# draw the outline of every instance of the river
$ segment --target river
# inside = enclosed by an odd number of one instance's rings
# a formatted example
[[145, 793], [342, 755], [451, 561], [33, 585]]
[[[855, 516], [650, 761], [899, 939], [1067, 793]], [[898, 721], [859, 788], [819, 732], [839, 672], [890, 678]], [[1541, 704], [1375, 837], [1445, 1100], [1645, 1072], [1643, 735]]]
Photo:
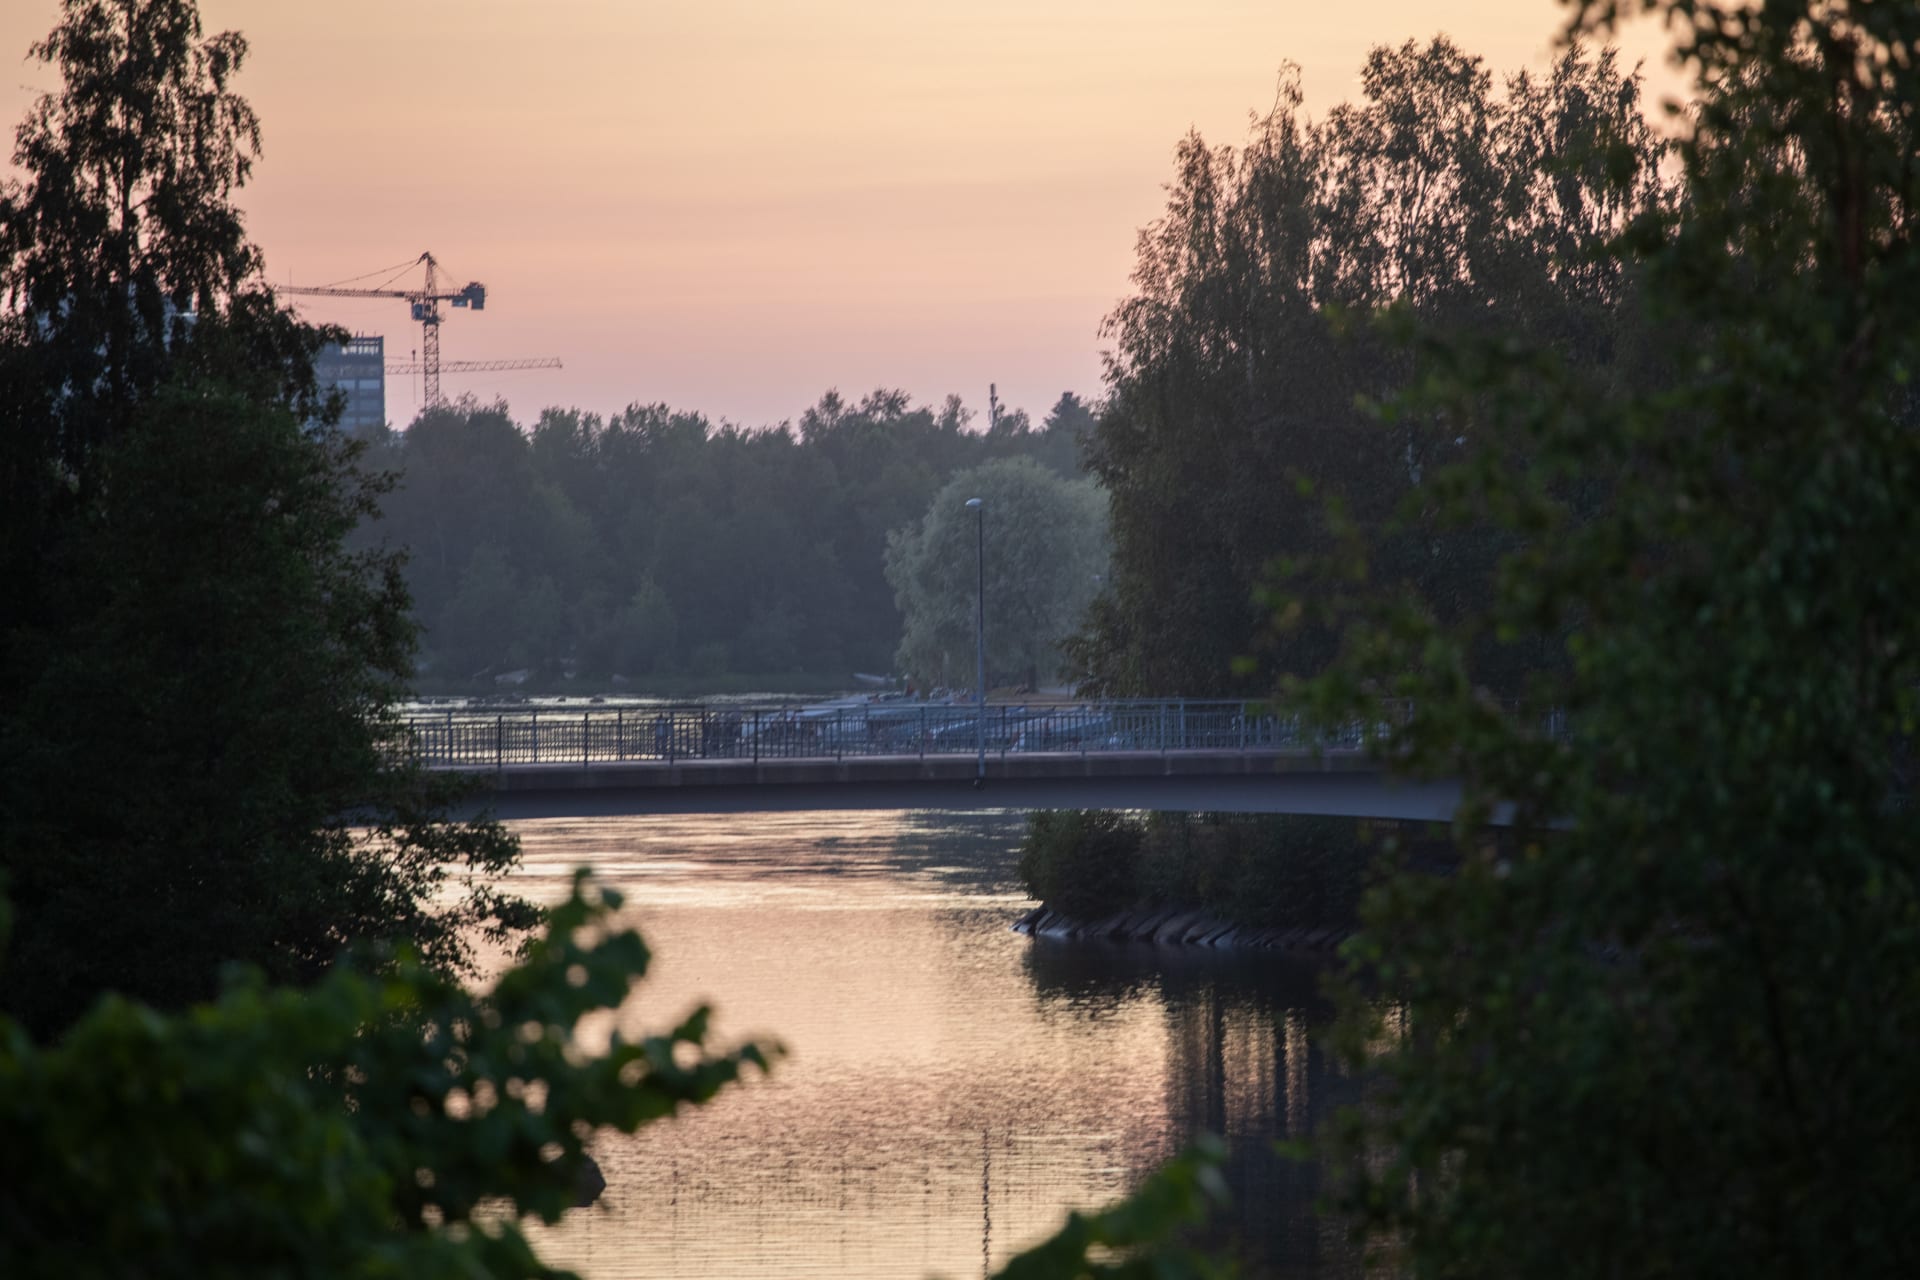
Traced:
[[1301, 1134], [1355, 1092], [1315, 1039], [1327, 1016], [1314, 967], [1298, 959], [1030, 940], [1008, 927], [1030, 905], [1014, 877], [1022, 814], [843, 813], [531, 820], [514, 824], [526, 854], [519, 886], [532, 897], [559, 898], [579, 864], [626, 895], [625, 914], [655, 951], [653, 969], [618, 1016], [623, 1030], [660, 1029], [702, 1000], [714, 1004], [718, 1037], [773, 1036], [789, 1050], [770, 1077], [749, 1080], [698, 1111], [595, 1147], [610, 1186], [599, 1204], [535, 1235], [546, 1257], [591, 1278], [982, 1275], [1056, 1228], [1068, 1208], [1098, 1206], [1123, 1194], [1199, 1127], [1228, 1137], [1234, 1202], [1217, 1227], [1255, 1276], [1334, 1277], [1356, 1270], [1340, 1231], [1313, 1216], [1314, 1172], [1273, 1153], [1272, 1140]]

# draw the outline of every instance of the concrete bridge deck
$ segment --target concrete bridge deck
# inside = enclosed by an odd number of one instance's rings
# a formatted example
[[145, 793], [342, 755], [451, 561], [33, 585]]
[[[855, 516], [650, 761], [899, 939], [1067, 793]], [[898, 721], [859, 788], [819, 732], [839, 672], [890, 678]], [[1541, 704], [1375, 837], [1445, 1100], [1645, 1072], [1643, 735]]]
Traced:
[[1459, 799], [1457, 783], [1408, 783], [1385, 777], [1363, 753], [1352, 749], [1267, 748], [1263, 749], [1025, 753], [987, 756], [984, 778], [976, 788], [976, 758], [954, 755], [924, 757], [868, 756], [518, 764], [466, 769], [485, 790], [475, 803], [505, 818], [623, 814], [875, 809], [948, 810], [1090, 808], [1286, 813], [1447, 820]]

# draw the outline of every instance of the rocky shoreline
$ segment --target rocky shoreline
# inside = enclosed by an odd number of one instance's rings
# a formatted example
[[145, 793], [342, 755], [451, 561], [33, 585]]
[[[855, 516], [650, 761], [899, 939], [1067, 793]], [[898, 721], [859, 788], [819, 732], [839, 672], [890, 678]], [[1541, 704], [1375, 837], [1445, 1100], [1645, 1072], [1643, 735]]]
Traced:
[[1138, 908], [1091, 920], [1070, 917], [1041, 904], [1012, 924], [1013, 931], [1037, 937], [1141, 943], [1162, 946], [1333, 952], [1352, 932], [1344, 928], [1265, 928], [1237, 925], [1201, 911], [1177, 908]]

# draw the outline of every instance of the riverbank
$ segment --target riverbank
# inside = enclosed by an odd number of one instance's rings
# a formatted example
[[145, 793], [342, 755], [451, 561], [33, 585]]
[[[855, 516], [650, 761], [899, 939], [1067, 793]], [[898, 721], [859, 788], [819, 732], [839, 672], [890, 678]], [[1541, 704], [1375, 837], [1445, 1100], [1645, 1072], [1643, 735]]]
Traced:
[[1018, 866], [1027, 893], [1041, 904], [1015, 927], [1034, 936], [1142, 942], [1158, 945], [1330, 951], [1357, 929], [1361, 898], [1388, 865], [1413, 866], [1444, 874], [1457, 857], [1446, 825], [1419, 821], [1274, 814], [1057, 810], [1031, 813]]
[[1094, 940], [1173, 947], [1198, 947], [1251, 950], [1283, 950], [1330, 954], [1354, 932], [1351, 926], [1313, 928], [1305, 926], [1264, 927], [1239, 924], [1204, 911], [1174, 907], [1146, 907], [1091, 919], [1068, 916], [1042, 904], [1021, 917], [1011, 926], [1014, 932], [1036, 937], [1071, 940]]

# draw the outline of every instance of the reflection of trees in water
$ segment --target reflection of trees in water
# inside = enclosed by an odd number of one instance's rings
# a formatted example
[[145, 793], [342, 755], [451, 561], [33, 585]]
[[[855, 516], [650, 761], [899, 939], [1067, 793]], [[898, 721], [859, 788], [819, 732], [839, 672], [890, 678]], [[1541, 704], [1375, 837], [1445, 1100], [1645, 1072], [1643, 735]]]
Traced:
[[1308, 1138], [1340, 1107], [1360, 1100], [1359, 1082], [1344, 1072], [1320, 1038], [1333, 1010], [1318, 989], [1322, 967], [1275, 953], [1234, 953], [1038, 938], [1027, 953], [1026, 970], [1041, 1004], [1094, 1020], [1135, 999], [1154, 999], [1164, 1011], [1167, 1031], [1167, 1107], [1174, 1145], [1202, 1128], [1225, 1136], [1231, 1148], [1226, 1173], [1234, 1200], [1209, 1229], [1209, 1238], [1243, 1256], [1250, 1276], [1342, 1276], [1359, 1273], [1358, 1256], [1339, 1224], [1314, 1212], [1321, 1188], [1317, 1166], [1277, 1154], [1275, 1141]]

